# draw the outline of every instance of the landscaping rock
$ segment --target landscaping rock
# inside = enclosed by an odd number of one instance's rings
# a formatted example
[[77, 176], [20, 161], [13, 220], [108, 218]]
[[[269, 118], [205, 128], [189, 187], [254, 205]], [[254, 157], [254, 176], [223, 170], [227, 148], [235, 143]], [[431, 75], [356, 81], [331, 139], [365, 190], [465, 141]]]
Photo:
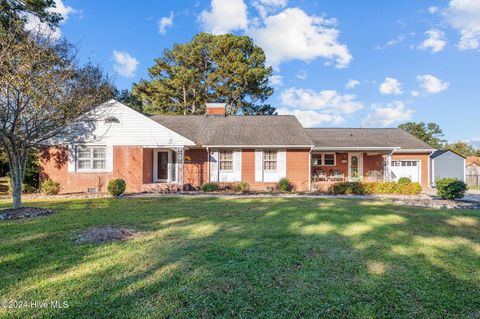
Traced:
[[11, 220], [31, 218], [40, 216], [44, 216], [52, 214], [52, 211], [51, 211], [47, 209], [35, 207], [21, 207], [23, 208], [13, 209], [13, 208], [1, 210], [0, 213], [0, 220]]
[[480, 209], [480, 202], [466, 201], [457, 200], [457, 201], [450, 200], [434, 199], [402, 199], [398, 200], [393, 200], [393, 203], [399, 205], [411, 206], [427, 208], [442, 209]]
[[84, 231], [80, 234], [76, 241], [77, 244], [81, 244], [90, 243], [99, 244], [111, 242], [124, 240], [133, 238], [135, 234], [134, 230], [125, 227], [119, 226], [106, 226], [102, 227], [91, 228]]

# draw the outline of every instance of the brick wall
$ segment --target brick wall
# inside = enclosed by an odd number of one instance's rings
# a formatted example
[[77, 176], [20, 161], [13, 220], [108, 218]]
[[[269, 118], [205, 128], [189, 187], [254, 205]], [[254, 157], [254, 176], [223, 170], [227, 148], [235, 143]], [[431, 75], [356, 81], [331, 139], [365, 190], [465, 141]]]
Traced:
[[184, 163], [184, 184], [191, 187], [195, 187], [200, 185], [208, 181], [208, 154], [206, 149], [190, 149], [185, 151], [185, 157], [189, 156], [191, 159], [191, 163]]
[[86, 192], [88, 188], [97, 188], [101, 192], [106, 192], [108, 181], [114, 178], [122, 178], [126, 181], [127, 187], [126, 192], [137, 192], [141, 190], [143, 179], [143, 148], [140, 146], [115, 146], [113, 154], [114, 158], [113, 172], [103, 173], [90, 173], [68, 172], [68, 153], [66, 147], [52, 147], [43, 151], [40, 158], [41, 176], [42, 180], [49, 178], [61, 183], [61, 193], [69, 193]]
[[153, 149], [151, 148], [144, 148], [143, 151], [143, 183], [146, 184], [153, 183]]
[[429, 154], [415, 153], [409, 154], [405, 153], [407, 154], [396, 154], [392, 155], [392, 160], [414, 160], [412, 161], [419, 160], [421, 163], [421, 183], [422, 187], [428, 187], [429, 183]]

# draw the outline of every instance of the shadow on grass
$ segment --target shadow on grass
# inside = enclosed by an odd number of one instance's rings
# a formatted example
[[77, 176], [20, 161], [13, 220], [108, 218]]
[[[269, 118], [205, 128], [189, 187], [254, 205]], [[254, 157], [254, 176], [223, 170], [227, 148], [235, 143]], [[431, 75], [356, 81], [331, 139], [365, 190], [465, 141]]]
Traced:
[[[34, 310], [37, 316], [92, 317], [257, 317], [478, 317], [480, 306], [480, 239], [478, 211], [444, 211], [409, 208], [368, 201], [329, 199], [280, 199], [151, 198], [147, 199], [96, 199], [55, 202], [34, 202], [39, 206], [51, 208], [58, 213], [51, 216], [24, 221], [1, 222], [0, 275], [4, 279], [0, 292], [9, 299], [36, 300], [68, 300], [70, 308]], [[79, 231], [90, 227], [113, 224], [131, 225], [143, 233], [134, 240], [101, 245], [75, 245], [72, 240]], [[29, 315], [32, 309], [5, 312], [7, 316]]]

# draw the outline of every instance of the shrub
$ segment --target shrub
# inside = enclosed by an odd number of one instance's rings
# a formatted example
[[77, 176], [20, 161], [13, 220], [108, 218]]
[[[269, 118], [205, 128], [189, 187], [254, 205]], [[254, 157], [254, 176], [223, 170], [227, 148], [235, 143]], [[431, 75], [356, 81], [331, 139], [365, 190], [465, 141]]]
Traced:
[[[22, 193], [24, 193], [29, 194], [38, 192], [38, 188], [33, 186], [26, 183], [22, 183]], [[11, 183], [11, 180], [9, 177], [8, 182], [8, 194], [12, 195], [13, 191]]]
[[331, 192], [334, 194], [340, 195], [359, 194], [365, 194], [365, 191], [363, 183], [359, 182], [341, 182], [335, 184], [331, 186]]
[[444, 178], [436, 181], [437, 195], [444, 199], [448, 199], [452, 200], [463, 197], [467, 189], [467, 185], [463, 181], [453, 178]]
[[281, 178], [279, 182], [279, 187], [280, 191], [289, 191], [290, 189], [290, 182], [287, 178], [283, 177], [285, 178]]
[[412, 180], [408, 177], [401, 177], [398, 181], [398, 183], [402, 185], [407, 184], [413, 183], [412, 182]]
[[205, 192], [211, 192], [216, 191], [220, 188], [219, 187], [217, 183], [207, 182], [209, 183], [205, 183], [200, 186], [200, 189]]
[[122, 195], [125, 191], [126, 187], [126, 182], [122, 179], [113, 179], [111, 180], [110, 180], [107, 186], [107, 191], [113, 196], [118, 196]]
[[50, 179], [47, 179], [41, 183], [40, 188], [41, 193], [45, 194], [46, 195], [55, 195], [59, 193], [61, 188], [61, 186], [59, 182], [56, 182]]
[[237, 192], [248, 193], [250, 189], [250, 185], [246, 182], [240, 182], [235, 184], [235, 189]]

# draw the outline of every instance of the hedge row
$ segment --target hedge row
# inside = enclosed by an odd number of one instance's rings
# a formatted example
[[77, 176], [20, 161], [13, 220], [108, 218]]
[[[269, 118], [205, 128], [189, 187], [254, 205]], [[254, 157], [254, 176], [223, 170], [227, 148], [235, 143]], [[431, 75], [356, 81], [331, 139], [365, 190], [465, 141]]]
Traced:
[[422, 189], [420, 183], [409, 183], [401, 182], [403, 183], [391, 182], [341, 182], [335, 184], [331, 186], [330, 191], [331, 193], [340, 195], [359, 194], [357, 195], [372, 194], [390, 194], [413, 195], [417, 195], [421, 193]]

